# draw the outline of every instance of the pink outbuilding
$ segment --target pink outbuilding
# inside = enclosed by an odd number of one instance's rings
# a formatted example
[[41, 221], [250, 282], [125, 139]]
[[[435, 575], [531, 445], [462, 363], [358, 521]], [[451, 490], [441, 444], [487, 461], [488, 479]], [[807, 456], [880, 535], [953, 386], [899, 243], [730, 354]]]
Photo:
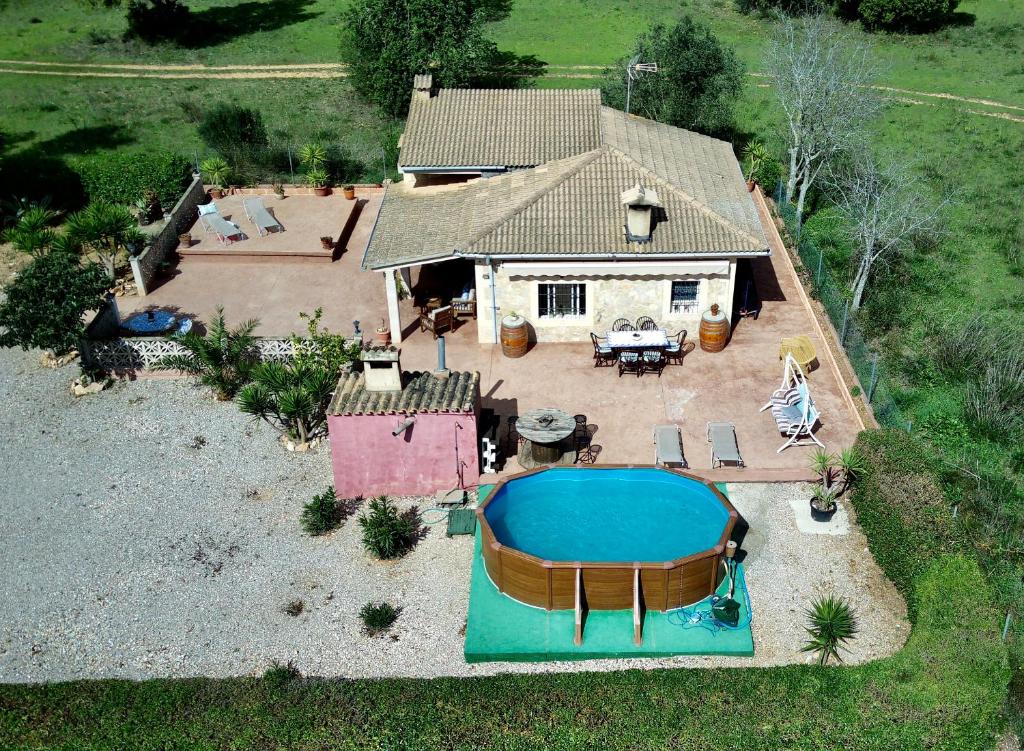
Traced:
[[335, 490], [340, 497], [368, 496], [381, 494], [417, 495], [468, 487], [479, 481], [479, 465], [477, 428], [480, 405], [479, 374], [472, 372], [401, 372], [398, 351], [395, 347], [379, 347], [363, 350], [361, 371], [348, 373], [340, 379], [328, 411], [328, 425]]

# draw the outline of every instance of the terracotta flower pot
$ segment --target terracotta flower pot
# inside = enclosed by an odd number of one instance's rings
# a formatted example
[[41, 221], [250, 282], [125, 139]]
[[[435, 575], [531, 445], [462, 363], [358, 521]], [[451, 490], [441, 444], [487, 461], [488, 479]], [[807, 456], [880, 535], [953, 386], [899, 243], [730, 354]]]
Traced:
[[756, 184], [755, 181], [749, 180], [746, 183], [747, 190], [750, 192], [753, 192]]
[[390, 341], [390, 330], [386, 329], [382, 330], [378, 328], [375, 334], [374, 340], [375, 344], [382, 346], [387, 346]]
[[355, 200], [355, 190], [354, 186], [348, 185], [343, 188], [343, 195], [346, 200]]
[[332, 190], [328, 187], [324, 186], [325, 187], [318, 187], [314, 188], [314, 192], [316, 196], [323, 197], [329, 196]]
[[192, 242], [191, 233], [183, 233], [178, 236], [180, 246], [187, 248], [191, 246]]
[[209, 194], [212, 199], [221, 199], [223, 196], [223, 190], [219, 188], [212, 188], [209, 190]]

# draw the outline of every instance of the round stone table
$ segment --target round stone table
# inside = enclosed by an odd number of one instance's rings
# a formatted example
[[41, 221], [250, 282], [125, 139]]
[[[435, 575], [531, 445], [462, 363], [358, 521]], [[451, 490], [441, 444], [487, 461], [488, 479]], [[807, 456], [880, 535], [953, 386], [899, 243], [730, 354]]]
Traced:
[[550, 464], [563, 463], [567, 453], [565, 439], [575, 432], [576, 424], [575, 417], [555, 408], [542, 408], [527, 412], [520, 416], [516, 424], [516, 430], [528, 442], [520, 453], [519, 462], [526, 468]]

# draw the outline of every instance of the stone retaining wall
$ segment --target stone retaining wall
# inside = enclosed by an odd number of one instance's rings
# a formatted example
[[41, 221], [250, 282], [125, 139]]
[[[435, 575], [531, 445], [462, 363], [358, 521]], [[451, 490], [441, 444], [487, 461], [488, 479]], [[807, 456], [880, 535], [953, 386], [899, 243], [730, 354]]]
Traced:
[[161, 266], [177, 248], [179, 235], [189, 230], [196, 221], [198, 216], [197, 206], [206, 201], [206, 192], [200, 176], [196, 176], [172, 210], [170, 218], [159, 232], [153, 238], [152, 243], [141, 255], [130, 258], [130, 263], [139, 296], [145, 296], [159, 273]]

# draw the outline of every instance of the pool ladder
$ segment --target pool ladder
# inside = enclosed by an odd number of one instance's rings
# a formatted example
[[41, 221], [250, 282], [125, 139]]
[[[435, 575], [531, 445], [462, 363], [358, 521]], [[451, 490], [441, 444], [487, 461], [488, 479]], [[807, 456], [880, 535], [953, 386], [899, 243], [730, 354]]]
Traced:
[[[582, 643], [585, 614], [583, 587], [582, 567], [578, 566], [575, 569], [575, 621], [574, 644], [579, 647]], [[640, 568], [634, 568], [633, 587], [633, 637], [635, 645], [640, 646], [642, 642], [643, 608], [642, 604], [640, 572]]]

